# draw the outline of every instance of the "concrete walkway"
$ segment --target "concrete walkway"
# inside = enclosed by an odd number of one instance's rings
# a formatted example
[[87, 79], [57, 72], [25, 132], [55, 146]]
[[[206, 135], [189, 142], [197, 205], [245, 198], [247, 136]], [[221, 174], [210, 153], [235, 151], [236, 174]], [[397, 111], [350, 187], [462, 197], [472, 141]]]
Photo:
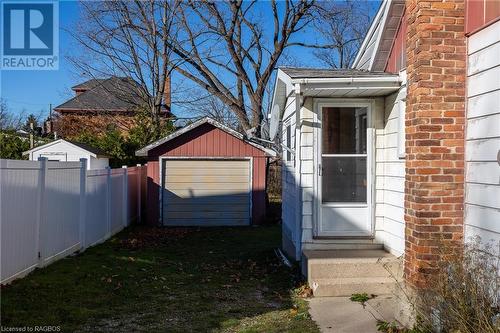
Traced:
[[396, 305], [394, 297], [390, 296], [379, 296], [368, 301], [364, 306], [360, 303], [351, 301], [348, 297], [314, 297], [309, 300], [311, 318], [319, 325], [321, 332], [336, 333], [377, 333], [377, 326], [376, 328], [377, 319], [389, 322], [394, 320], [395, 309]]

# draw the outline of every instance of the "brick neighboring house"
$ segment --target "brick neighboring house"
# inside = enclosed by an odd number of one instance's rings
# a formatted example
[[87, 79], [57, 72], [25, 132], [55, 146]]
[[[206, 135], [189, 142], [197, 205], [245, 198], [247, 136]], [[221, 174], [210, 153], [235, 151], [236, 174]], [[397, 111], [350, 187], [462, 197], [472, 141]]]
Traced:
[[[271, 108], [280, 112], [283, 141], [287, 147], [283, 152], [283, 248], [290, 256], [303, 262], [303, 270], [316, 296], [347, 296], [355, 292], [387, 293], [390, 281], [373, 261], [374, 256], [390, 261], [387, 253], [363, 250], [384, 251], [404, 258], [404, 279], [410, 286], [422, 287], [442, 258], [441, 241], [457, 247], [477, 235], [485, 242], [500, 243], [500, 1], [476, 0], [440, 1], [384, 0], [350, 70], [327, 70], [303, 68], [279, 68]], [[323, 275], [331, 267], [345, 265], [345, 258], [352, 258], [366, 267], [353, 270], [338, 269], [335, 277]]]
[[[91, 79], [71, 88], [75, 93], [74, 97], [54, 108], [56, 115], [53, 128], [52, 130], [56, 132], [58, 136], [70, 138], [76, 136], [85, 131], [95, 134], [103, 133], [107, 129], [111, 127], [116, 127], [121, 133], [126, 133], [134, 126], [136, 112], [140, 107], [142, 99], [140, 97], [142, 93], [138, 84], [131, 78], [113, 76], [105, 79]], [[168, 117], [171, 115], [170, 110], [170, 80], [167, 80], [164, 97], [164, 110], [161, 117]]]

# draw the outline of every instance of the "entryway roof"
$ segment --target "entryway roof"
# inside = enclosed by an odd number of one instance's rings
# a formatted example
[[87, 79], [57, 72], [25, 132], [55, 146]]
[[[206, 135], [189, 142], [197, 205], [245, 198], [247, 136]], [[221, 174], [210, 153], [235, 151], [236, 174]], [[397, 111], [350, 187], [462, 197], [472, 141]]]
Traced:
[[335, 78], [366, 77], [393, 76], [393, 74], [381, 71], [371, 71], [355, 69], [325, 69], [307, 68], [285, 67], [278, 68], [287, 75], [293, 79], [304, 78]]
[[[371, 71], [355, 69], [328, 69], [306, 68], [296, 68], [284, 67], [278, 69], [277, 77], [274, 89], [271, 110], [279, 109], [281, 113], [280, 120], [284, 113], [287, 98], [298, 93], [304, 97], [329, 98], [367, 98], [381, 96], [385, 96], [397, 91], [401, 88], [402, 78], [397, 74], [375, 71]], [[278, 108], [273, 107], [278, 104]]]
[[[303, 68], [279, 68], [278, 75], [278, 80], [283, 80], [294, 86], [300, 84], [300, 92], [302, 96], [321, 97], [343, 97], [347, 98], [358, 97], [364, 97], [385, 96], [398, 90], [401, 86], [401, 80], [399, 75], [390, 73], [370, 71], [354, 69], [325, 69]], [[284, 75], [279, 76], [280, 72]]]

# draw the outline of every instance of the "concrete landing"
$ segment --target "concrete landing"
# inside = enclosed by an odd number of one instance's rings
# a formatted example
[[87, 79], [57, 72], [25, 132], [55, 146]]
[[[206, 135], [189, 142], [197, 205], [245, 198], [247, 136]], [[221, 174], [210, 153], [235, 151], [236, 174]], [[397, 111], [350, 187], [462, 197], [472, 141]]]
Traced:
[[322, 332], [333, 333], [377, 333], [377, 329], [376, 324], [378, 319], [389, 322], [393, 321], [396, 308], [396, 303], [397, 299], [391, 296], [380, 296], [366, 302], [364, 306], [357, 302], [353, 302], [347, 297], [316, 297], [309, 299], [310, 313], [312, 318], [317, 324]]
[[392, 295], [396, 286], [397, 279], [401, 274], [401, 268], [400, 261], [394, 256], [380, 249], [373, 250], [357, 250], [331, 250], [313, 251], [307, 250], [303, 251], [302, 264], [303, 273], [307, 278], [308, 284], [312, 288], [314, 296], [322, 297], [327, 296], [339, 297], [344, 296], [350, 296], [355, 293], [363, 293], [381, 295]]

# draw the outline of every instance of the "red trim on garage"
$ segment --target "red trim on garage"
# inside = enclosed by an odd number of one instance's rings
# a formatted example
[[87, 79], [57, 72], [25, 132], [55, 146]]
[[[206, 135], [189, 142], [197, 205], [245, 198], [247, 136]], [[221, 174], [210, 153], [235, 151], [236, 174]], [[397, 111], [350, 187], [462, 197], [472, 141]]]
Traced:
[[147, 220], [148, 224], [153, 225], [158, 224], [159, 216], [159, 183], [160, 185], [159, 176], [159, 164], [158, 160], [150, 160], [147, 164], [147, 207]]

